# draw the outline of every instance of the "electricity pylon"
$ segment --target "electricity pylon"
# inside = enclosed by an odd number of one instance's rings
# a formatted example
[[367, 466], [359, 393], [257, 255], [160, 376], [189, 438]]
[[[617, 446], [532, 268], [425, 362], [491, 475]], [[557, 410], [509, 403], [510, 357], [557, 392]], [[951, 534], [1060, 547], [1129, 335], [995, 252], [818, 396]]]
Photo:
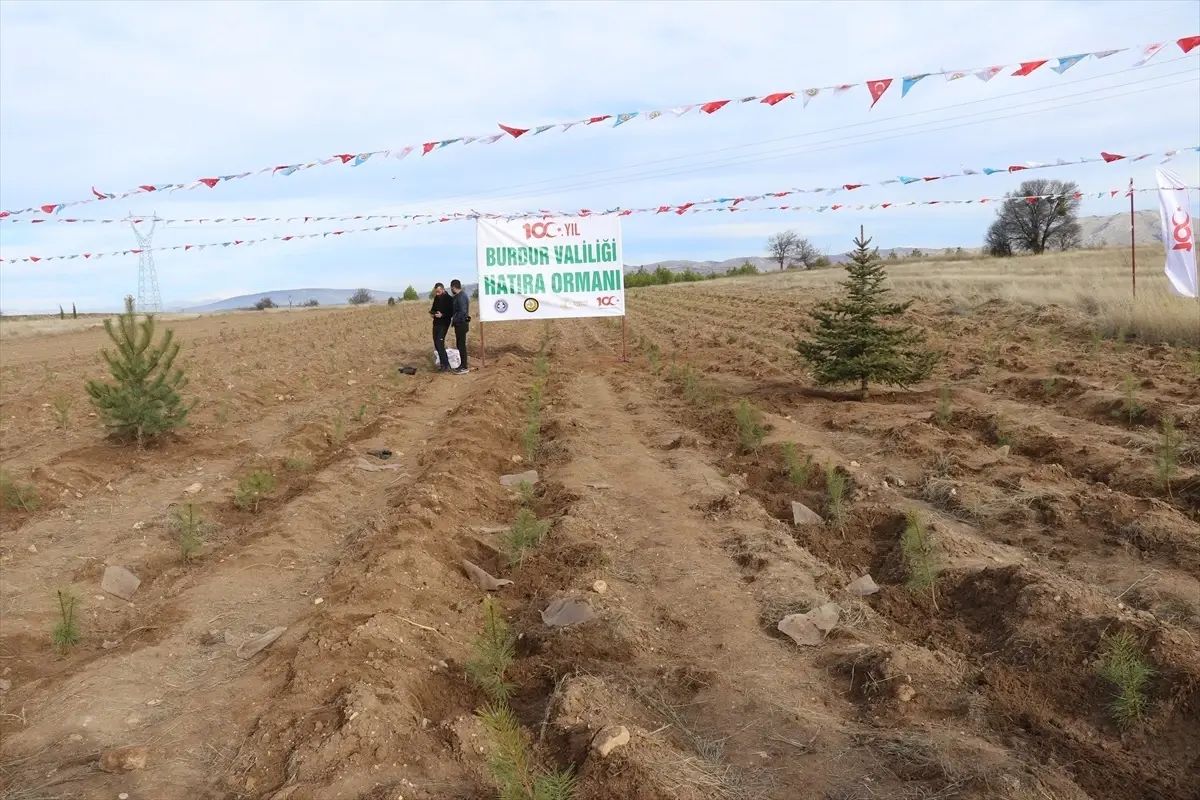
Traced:
[[[159, 219], [154, 212], [150, 218], [135, 218], [131, 213], [128, 220], [138, 241], [140, 251], [139, 256], [137, 311], [141, 313], [150, 313], [161, 312], [161, 299], [152, 247], [152, 240], [155, 228]], [[151, 223], [149, 229], [145, 231], [139, 229], [137, 225], [138, 221]]]

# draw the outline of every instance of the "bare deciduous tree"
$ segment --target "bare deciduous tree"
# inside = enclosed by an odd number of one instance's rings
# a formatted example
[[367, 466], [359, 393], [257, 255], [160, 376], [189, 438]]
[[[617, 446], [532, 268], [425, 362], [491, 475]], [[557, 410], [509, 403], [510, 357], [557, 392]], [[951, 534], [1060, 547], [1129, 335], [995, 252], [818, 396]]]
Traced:
[[1037, 179], [1023, 182], [1016, 193], [1009, 193], [988, 230], [985, 239], [985, 249], [992, 256], [1007, 256], [1019, 252], [1040, 254], [1049, 249], [1066, 250], [1080, 245], [1081, 231], [1077, 221], [1077, 213], [1081, 203], [1076, 183], [1055, 180]]
[[766, 246], [767, 254], [770, 259], [778, 263], [781, 271], [793, 265], [801, 265], [806, 269], [812, 269], [822, 265], [824, 258], [823, 254], [808, 240], [798, 235], [795, 231], [787, 230], [773, 235], [768, 238]]
[[787, 267], [788, 263], [795, 255], [799, 239], [798, 235], [794, 231], [786, 230], [772, 235], [768, 238], [766, 246], [768, 258], [778, 263], [781, 271]]
[[349, 303], [353, 305], [359, 305], [372, 303], [374, 301], [374, 297], [368, 289], [364, 288], [360, 288], [355, 291], [348, 300]]

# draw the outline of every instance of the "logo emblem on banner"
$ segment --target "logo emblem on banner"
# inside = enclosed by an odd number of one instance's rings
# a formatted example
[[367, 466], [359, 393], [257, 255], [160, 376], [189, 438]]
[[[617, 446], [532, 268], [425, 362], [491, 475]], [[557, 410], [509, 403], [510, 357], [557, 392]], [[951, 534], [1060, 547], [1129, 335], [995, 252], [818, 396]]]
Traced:
[[502, 299], [497, 299], [494, 304], [494, 308], [497, 313], [502, 314], [506, 313], [508, 309], [508, 304], [506, 300]]
[[537, 299], [532, 297], [525, 299], [523, 306], [526, 311], [530, 313], [536, 312], [539, 307], [539, 303]]

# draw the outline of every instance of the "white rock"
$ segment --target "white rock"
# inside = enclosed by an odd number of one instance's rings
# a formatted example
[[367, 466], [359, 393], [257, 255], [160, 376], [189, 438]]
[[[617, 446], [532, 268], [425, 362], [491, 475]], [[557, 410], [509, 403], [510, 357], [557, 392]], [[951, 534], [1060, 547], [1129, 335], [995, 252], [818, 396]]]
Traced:
[[34, 544], [31, 544], [28, 549], [28, 551], [32, 554], [36, 554], [39, 552]]
[[850, 466], [853, 467], [858, 467], [860, 466], [858, 462], [853, 460], [851, 461], [850, 462]]
[[607, 590], [607, 583], [603, 580], [596, 580], [592, 585], [592, 589], [598, 594], [604, 594]]
[[798, 502], [792, 502], [791, 506], [793, 517], [793, 521], [795, 525], [807, 525], [812, 524], [816, 525], [823, 524], [824, 520], [821, 516], [804, 505]]
[[777, 625], [777, 629], [791, 638], [798, 644], [805, 646], [814, 646], [822, 644], [826, 634], [835, 628], [840, 618], [840, 607], [835, 603], [828, 603], [803, 614], [794, 614], [784, 617]]
[[236, 651], [238, 657], [244, 660], [248, 660], [271, 644], [281, 636], [288, 628], [281, 626], [272, 629], [261, 635], [242, 644]]
[[615, 749], [630, 743], [630, 734], [626, 726], [608, 726], [597, 733], [592, 742], [591, 749], [601, 758], [605, 758]]
[[194, 483], [184, 489], [184, 493], [193, 495], [199, 493], [202, 489], [202, 483]]
[[108, 566], [105, 570], [100, 587], [102, 591], [115, 596], [123, 600], [129, 601], [140, 585], [140, 579], [130, 571], [121, 566]]
[[866, 596], [879, 592], [879, 587], [869, 574], [865, 574], [851, 582], [846, 587], [846, 591], [857, 596]]
[[522, 483], [528, 483], [532, 486], [538, 482], [539, 476], [536, 470], [531, 470], [521, 473], [501, 476], [499, 480], [501, 486], [512, 487], [517, 487]]

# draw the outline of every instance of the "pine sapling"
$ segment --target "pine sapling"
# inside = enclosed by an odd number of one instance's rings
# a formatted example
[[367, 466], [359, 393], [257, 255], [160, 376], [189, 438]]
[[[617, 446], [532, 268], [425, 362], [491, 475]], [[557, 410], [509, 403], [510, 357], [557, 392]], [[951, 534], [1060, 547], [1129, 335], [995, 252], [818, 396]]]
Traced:
[[1124, 378], [1122, 384], [1122, 388], [1124, 396], [1124, 409], [1129, 425], [1133, 426], [1138, 418], [1144, 413], [1144, 409], [1138, 402], [1136, 394], [1139, 384], [1136, 378], [1131, 374], [1127, 374]]
[[935, 611], [937, 610], [936, 593], [936, 581], [939, 570], [934, 543], [927, 532], [924, 522], [916, 511], [909, 511], [907, 524], [901, 539], [901, 549], [908, 574], [908, 587], [915, 591], [929, 590]]
[[1145, 689], [1154, 672], [1142, 657], [1140, 645], [1131, 633], [1124, 632], [1104, 637], [1098, 670], [1100, 676], [1114, 685], [1116, 692], [1109, 708], [1113, 719], [1122, 727], [1129, 727], [1143, 717], [1148, 705]]
[[205, 520], [197, 511], [194, 503], [188, 502], [175, 511], [174, 525], [178, 533], [181, 559], [186, 562], [198, 555], [203, 543], [206, 525]]
[[1156, 470], [1159, 483], [1167, 491], [1169, 499], [1173, 500], [1171, 484], [1177, 473], [1180, 456], [1182, 437], [1175, 427], [1174, 416], [1168, 415], [1161, 420], [1161, 438], [1157, 449], [1156, 460]]
[[527, 508], [532, 508], [536, 499], [534, 487], [529, 481], [522, 480], [518, 485], [518, 501], [520, 506]]
[[534, 511], [524, 506], [518, 512], [516, 519], [508, 531], [501, 536], [501, 547], [505, 551], [510, 567], [519, 566], [523, 561], [526, 552], [539, 546], [548, 532], [551, 524], [547, 521], [539, 520]]
[[59, 394], [54, 397], [53, 403], [54, 413], [58, 427], [64, 430], [69, 429], [69, 417], [71, 405], [71, 400], [67, 395]]
[[37, 490], [33, 485], [21, 482], [7, 470], [0, 470], [0, 497], [5, 507], [15, 510], [20, 509], [28, 513], [33, 513], [38, 509], [40, 502]]
[[516, 717], [507, 705], [499, 704], [478, 711], [478, 716], [485, 729], [490, 746], [488, 769], [502, 800], [571, 800], [575, 794], [575, 779], [570, 772], [558, 773], [546, 771], [538, 767], [525, 734]]
[[761, 411], [755, 407], [744, 398], [739, 403], [735, 411], [735, 420], [738, 428], [739, 444], [742, 451], [746, 453], [757, 451], [765, 438], [766, 432]]
[[465, 665], [468, 679], [495, 703], [504, 703], [511, 695], [513, 686], [505, 680], [506, 672], [515, 658], [515, 641], [503, 616], [501, 606], [490, 596], [486, 596], [482, 602], [483, 628], [481, 635], [474, 637], [470, 644], [472, 655]]
[[939, 402], [936, 414], [936, 421], [939, 426], [944, 428], [948, 426], [952, 417], [952, 410], [949, 391], [948, 387], [943, 386], [939, 392]]
[[234, 500], [237, 507], [246, 511], [257, 512], [261, 498], [275, 489], [275, 478], [271, 473], [260, 470], [255, 470], [239, 482], [235, 494]]
[[75, 617], [78, 601], [74, 594], [68, 590], [59, 589], [57, 594], [60, 617], [52, 632], [52, 641], [60, 656], [66, 656], [72, 647], [80, 641], [80, 635]]
[[847, 277], [842, 283], [843, 297], [820, 303], [809, 313], [813, 320], [806, 328], [810, 338], [797, 344], [800, 354], [810, 365], [819, 385], [856, 383], [862, 400], [868, 397], [870, 383], [874, 382], [906, 388], [929, 377], [940, 358], [939, 354], [927, 348], [924, 332], [910, 326], [884, 325], [883, 320], [898, 320], [906, 314], [913, 302], [890, 302], [886, 268], [860, 228], [860, 236], [854, 240], [856, 248], [845, 266]]
[[845, 475], [833, 465], [828, 465], [825, 470], [826, 496], [826, 504], [825, 509], [827, 521], [840, 529], [844, 525], [846, 513], [845, 505], [846, 485]]
[[104, 322], [106, 331], [116, 348], [114, 352], [101, 350], [116, 384], [88, 380], [86, 388], [92, 403], [116, 437], [135, 440], [140, 448], [145, 442], [185, 426], [194, 403], [185, 404], [179, 393], [188, 383], [181, 369], [172, 369], [181, 346], [173, 341], [173, 331], [167, 328], [159, 344], [154, 343], [155, 328], [153, 315], [147, 315], [141, 322], [137, 321], [132, 297], [125, 298], [125, 311], [116, 320], [108, 319]]
[[791, 441], [782, 443], [781, 450], [785, 468], [790, 482], [799, 486], [804, 486], [808, 484], [812, 471], [814, 461], [812, 453], [806, 454], [804, 461], [800, 461], [795, 444]]

